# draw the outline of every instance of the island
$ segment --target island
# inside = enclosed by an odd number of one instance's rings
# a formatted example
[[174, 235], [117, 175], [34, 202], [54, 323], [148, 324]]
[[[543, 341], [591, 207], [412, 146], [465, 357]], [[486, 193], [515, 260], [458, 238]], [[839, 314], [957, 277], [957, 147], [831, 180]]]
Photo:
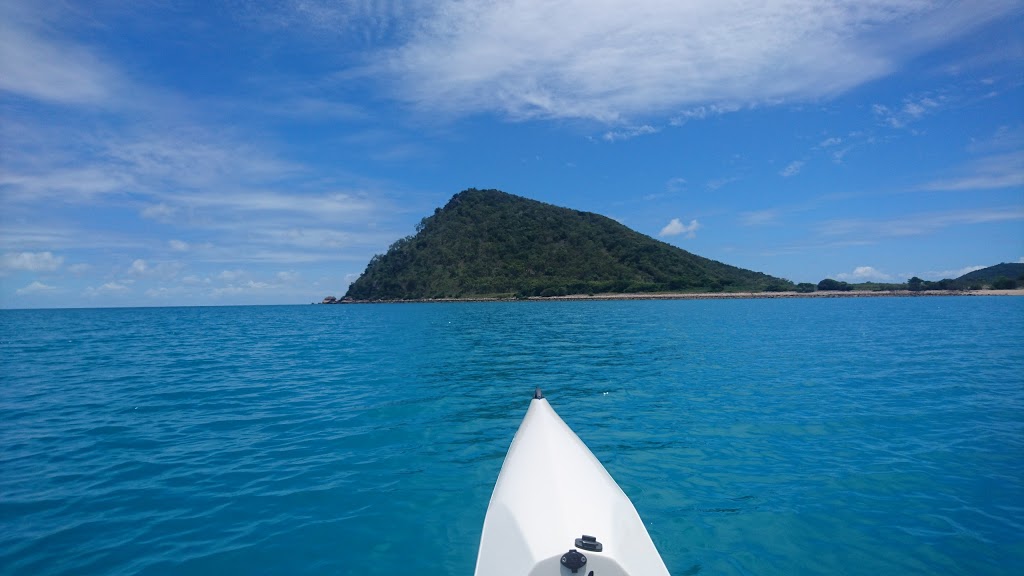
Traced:
[[1024, 280], [1024, 264], [1002, 264], [954, 279], [931, 282], [913, 278], [902, 284], [850, 284], [827, 278], [816, 284], [794, 282], [702, 257], [635, 231], [610, 218], [598, 214], [569, 209], [499, 191], [470, 188], [454, 195], [448, 203], [420, 221], [415, 234], [395, 241], [385, 254], [376, 255], [342, 298], [330, 296], [321, 301], [326, 304], [378, 302], [465, 301], [525, 299], [743, 298], [760, 297], [813, 297], [947, 294], [994, 287], [1013, 289]]

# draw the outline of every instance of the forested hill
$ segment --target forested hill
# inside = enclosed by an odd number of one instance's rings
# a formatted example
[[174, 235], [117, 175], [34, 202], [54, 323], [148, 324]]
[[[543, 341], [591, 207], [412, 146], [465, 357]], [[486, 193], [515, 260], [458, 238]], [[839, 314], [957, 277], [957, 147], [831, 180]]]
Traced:
[[345, 297], [358, 300], [388, 300], [473, 297], [541, 296], [621, 292], [626, 293], [669, 291], [691, 292], [780, 290], [793, 288], [789, 281], [710, 260], [640, 234], [609, 218], [596, 214], [559, 207], [494, 190], [470, 189], [455, 195], [446, 205], [421, 221], [415, 235], [396, 241], [384, 255], [374, 256], [361, 276], [350, 287]]
[[994, 281], [1000, 278], [1005, 278], [1013, 280], [1024, 280], [1024, 263], [1003, 263], [973, 271], [962, 276], [957, 279], [959, 281], [969, 282], [973, 281], [990, 282]]

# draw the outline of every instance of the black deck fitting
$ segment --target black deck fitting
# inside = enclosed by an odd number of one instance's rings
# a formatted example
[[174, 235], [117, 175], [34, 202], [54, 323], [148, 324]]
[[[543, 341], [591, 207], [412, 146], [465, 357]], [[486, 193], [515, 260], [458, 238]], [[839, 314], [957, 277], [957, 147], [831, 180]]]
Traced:
[[538, 387], [537, 387], [534, 394], [533, 398], [536, 399], [543, 399], [543, 394], [540, 388]]

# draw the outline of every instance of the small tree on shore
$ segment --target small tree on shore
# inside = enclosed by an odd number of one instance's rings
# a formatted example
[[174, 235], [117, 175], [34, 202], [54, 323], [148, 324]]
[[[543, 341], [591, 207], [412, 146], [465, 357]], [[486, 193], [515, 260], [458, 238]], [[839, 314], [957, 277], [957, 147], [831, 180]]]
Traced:
[[998, 277], [992, 284], [992, 289], [999, 290], [1010, 290], [1015, 289], [1019, 286], [1015, 280], [1004, 277]]

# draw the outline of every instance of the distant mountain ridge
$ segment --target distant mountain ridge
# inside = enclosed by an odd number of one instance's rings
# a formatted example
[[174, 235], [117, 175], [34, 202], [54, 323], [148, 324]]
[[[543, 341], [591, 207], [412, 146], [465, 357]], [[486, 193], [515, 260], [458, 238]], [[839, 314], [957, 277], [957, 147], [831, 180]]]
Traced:
[[1000, 278], [1006, 278], [1012, 280], [1024, 280], [1024, 263], [1001, 263], [989, 267], [973, 271], [963, 275], [956, 279], [957, 281], [990, 283]]
[[710, 260], [643, 235], [605, 216], [559, 207], [495, 190], [468, 189], [453, 196], [447, 204], [419, 222], [416, 235], [397, 240], [384, 255], [374, 256], [361, 276], [350, 286], [345, 298], [356, 300], [398, 300], [477, 297], [516, 297], [606, 293], [760, 291], [793, 289], [790, 281]]

